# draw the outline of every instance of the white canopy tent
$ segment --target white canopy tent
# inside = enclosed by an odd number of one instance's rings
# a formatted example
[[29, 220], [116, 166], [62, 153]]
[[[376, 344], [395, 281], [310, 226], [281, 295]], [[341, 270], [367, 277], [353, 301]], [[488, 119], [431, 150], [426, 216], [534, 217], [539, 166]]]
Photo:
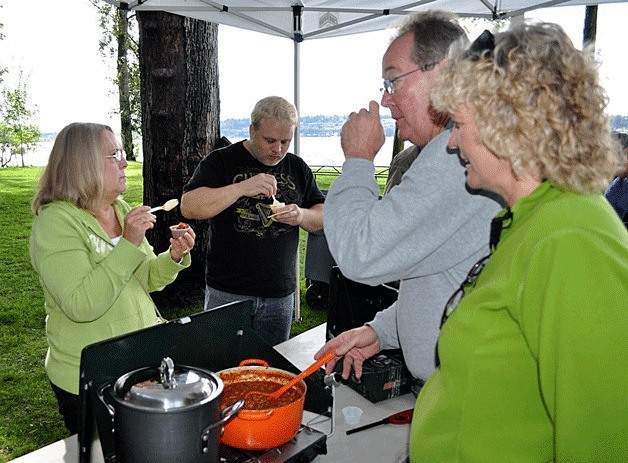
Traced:
[[400, 0], [246, 0], [227, 0], [220, 2], [209, 0], [132, 0], [128, 2], [122, 2], [118, 0], [105, 0], [112, 4], [140, 11], [164, 11], [217, 23], [288, 38], [298, 42], [308, 39], [326, 38], [385, 29], [400, 18], [414, 12], [430, 9], [440, 9], [454, 12], [463, 17], [477, 17], [489, 19], [506, 18], [518, 16], [535, 9], [562, 6], [592, 5], [610, 3], [620, 3], [622, 0], [460, 0], [422, 0], [411, 2]]
[[[131, 0], [126, 2], [118, 0], [104, 0], [120, 8], [141, 11], [162, 11], [290, 39], [294, 41], [294, 105], [300, 110], [300, 43], [304, 40], [335, 37], [386, 29], [399, 21], [402, 17], [421, 10], [438, 9], [454, 12], [463, 17], [475, 17], [489, 19], [504, 19], [520, 16], [535, 9], [559, 6], [580, 6], [624, 2], [628, 0], [422, 0], [411, 2], [404, 0], [225, 0], [221, 2], [210, 0]], [[298, 132], [294, 141], [294, 152], [299, 155], [300, 149]]]

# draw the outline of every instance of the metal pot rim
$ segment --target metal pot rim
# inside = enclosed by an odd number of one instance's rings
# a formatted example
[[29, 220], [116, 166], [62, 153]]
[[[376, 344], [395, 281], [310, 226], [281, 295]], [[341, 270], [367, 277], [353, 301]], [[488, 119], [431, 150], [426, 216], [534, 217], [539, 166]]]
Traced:
[[[271, 381], [272, 375], [285, 378], [287, 382], [297, 376], [297, 374], [281, 369], [273, 367], [256, 365], [244, 365], [221, 370], [216, 373], [221, 379], [225, 383], [249, 382], [253, 381], [266, 380]], [[266, 409], [253, 410], [245, 409], [240, 410], [238, 416], [244, 415], [261, 417], [271, 412], [284, 410], [305, 397], [307, 393], [307, 383], [302, 379], [293, 386], [302, 389], [299, 398], [290, 403], [275, 407]], [[233, 378], [222, 379], [223, 374], [226, 376], [233, 376]], [[251, 379], [247, 379], [247, 375], [255, 376]], [[240, 377], [235, 376], [239, 374], [244, 376]], [[265, 374], [268, 378], [263, 378]]]
[[225, 374], [240, 372], [251, 370], [251, 372], [261, 372], [275, 373], [289, 377], [291, 379], [297, 376], [299, 374], [285, 370], [274, 367], [259, 365], [246, 365], [242, 366], [238, 366], [225, 369], [219, 371], [216, 373], [220, 378], [220, 375]]

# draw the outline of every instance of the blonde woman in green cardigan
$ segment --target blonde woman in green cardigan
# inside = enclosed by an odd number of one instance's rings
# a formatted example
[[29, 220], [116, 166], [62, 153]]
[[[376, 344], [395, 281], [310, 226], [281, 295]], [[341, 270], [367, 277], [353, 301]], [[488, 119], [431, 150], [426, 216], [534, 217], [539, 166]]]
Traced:
[[486, 31], [467, 49], [453, 50], [430, 96], [436, 109], [448, 112], [456, 124], [448, 145], [459, 150], [467, 171], [466, 185], [497, 192], [509, 205], [493, 219], [491, 253], [474, 265], [462, 286], [451, 297], [444, 310], [437, 353], [440, 363], [418, 397], [411, 429], [411, 462], [624, 462], [628, 453], [627, 353], [628, 349], [628, 232], [602, 194], [619, 165], [618, 149], [611, 137], [609, 120], [604, 111], [606, 99], [592, 54], [576, 49], [559, 25], [544, 23], [525, 23], [494, 35]]
[[35, 215], [30, 241], [31, 262], [39, 277], [45, 300], [47, 341], [49, 346], [45, 361], [45, 367], [67, 428], [72, 434], [77, 431], [79, 373], [81, 350], [89, 344], [156, 324], [156, 308], [148, 292], [161, 290], [175, 279], [179, 271], [190, 265], [190, 251], [196, 242], [193, 230], [179, 239], [170, 239], [170, 249], [156, 256], [145, 236], [146, 231], [153, 228], [156, 219], [147, 206], [131, 207], [119, 197], [127, 188], [125, 170], [128, 164], [119, 142], [110, 128], [104, 125], [89, 123], [71, 123], [58, 134], [32, 204]]

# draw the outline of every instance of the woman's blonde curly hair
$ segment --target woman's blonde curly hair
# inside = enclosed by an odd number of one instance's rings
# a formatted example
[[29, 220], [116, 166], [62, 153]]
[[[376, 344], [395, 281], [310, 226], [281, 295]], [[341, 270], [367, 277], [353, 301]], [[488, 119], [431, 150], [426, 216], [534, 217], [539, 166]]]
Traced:
[[477, 41], [469, 48], [463, 44], [454, 44], [450, 50], [448, 63], [439, 74], [431, 97], [436, 109], [453, 114], [461, 104], [472, 104], [476, 110], [476, 120], [482, 142], [499, 158], [509, 160], [516, 176], [526, 172], [536, 172], [563, 190], [585, 194], [604, 191], [619, 168], [618, 145], [611, 135], [609, 119], [604, 111], [607, 104], [606, 93], [599, 83], [597, 64], [590, 49], [577, 50], [561, 27], [550, 23], [524, 23], [494, 36], [494, 48], [478, 46]]

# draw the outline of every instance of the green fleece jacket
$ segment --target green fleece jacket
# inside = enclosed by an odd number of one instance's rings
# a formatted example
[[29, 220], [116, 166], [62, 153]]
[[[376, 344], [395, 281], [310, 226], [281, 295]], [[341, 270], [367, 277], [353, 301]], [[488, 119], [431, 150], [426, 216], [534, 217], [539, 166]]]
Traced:
[[[147, 292], [160, 290], [175, 279], [179, 271], [191, 265], [188, 254], [180, 265], [172, 260], [168, 250], [156, 257], [146, 238], [138, 248], [123, 238], [115, 245], [92, 214], [67, 202], [58, 201], [42, 206], [34, 221], [30, 241], [30, 260], [38, 275], [44, 294], [46, 315], [46, 334], [49, 347], [45, 361], [45, 368], [52, 383], [71, 393], [78, 394], [80, 358], [83, 347], [99, 341], [154, 325], [156, 321], [155, 305]], [[121, 225], [131, 206], [119, 199], [113, 206]]]
[[442, 328], [438, 349], [441, 365], [429, 379], [418, 397], [411, 429], [411, 462], [522, 462], [624, 462], [628, 454], [628, 263], [628, 233], [614, 211], [601, 195], [579, 195], [560, 191], [546, 182], [531, 194], [514, 204], [512, 224], [502, 231], [499, 243], [473, 287], [469, 288]]

